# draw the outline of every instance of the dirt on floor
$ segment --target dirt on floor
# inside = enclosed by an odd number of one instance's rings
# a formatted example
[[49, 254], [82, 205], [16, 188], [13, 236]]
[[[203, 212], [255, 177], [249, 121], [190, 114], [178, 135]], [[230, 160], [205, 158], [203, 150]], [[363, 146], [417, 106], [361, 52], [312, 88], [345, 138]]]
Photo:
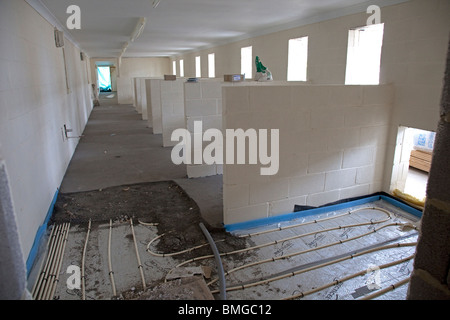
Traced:
[[[90, 219], [94, 225], [108, 223], [110, 219], [115, 220], [126, 221], [132, 218], [135, 224], [140, 222], [157, 224], [159, 235], [165, 234], [156, 245], [156, 249], [160, 252], [175, 252], [187, 249], [205, 242], [205, 237], [199, 226], [200, 222], [205, 225], [215, 240], [222, 239], [227, 240], [217, 243], [220, 252], [227, 252], [245, 247], [245, 241], [226, 233], [224, 229], [210, 227], [202, 217], [199, 208], [193, 199], [189, 197], [179, 185], [172, 181], [164, 181], [120, 186], [84, 192], [59, 194], [50, 223], [70, 222], [74, 224], [87, 223]], [[211, 254], [210, 246], [196, 251], [196, 253]], [[190, 254], [177, 256], [181, 259], [190, 258]]]

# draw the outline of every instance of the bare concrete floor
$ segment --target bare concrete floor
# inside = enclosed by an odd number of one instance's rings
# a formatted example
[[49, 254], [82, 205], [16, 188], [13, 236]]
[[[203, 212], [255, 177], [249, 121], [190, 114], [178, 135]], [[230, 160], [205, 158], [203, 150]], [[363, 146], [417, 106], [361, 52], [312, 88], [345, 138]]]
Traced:
[[118, 105], [115, 98], [105, 98], [115, 93], [108, 93], [108, 95], [102, 94], [100, 98], [100, 106], [94, 108], [79, 144], [69, 166], [60, 189], [60, 193], [68, 193], [95, 190], [116, 186], [145, 182], [167, 181], [172, 180], [181, 186], [185, 191], [198, 205], [205, 220], [212, 226], [221, 228], [223, 219], [222, 198], [222, 176], [197, 179], [187, 179], [186, 166], [182, 165], [178, 166], [173, 164], [171, 160], [171, 148], [162, 148], [162, 135], [153, 135], [152, 130], [131, 105]]

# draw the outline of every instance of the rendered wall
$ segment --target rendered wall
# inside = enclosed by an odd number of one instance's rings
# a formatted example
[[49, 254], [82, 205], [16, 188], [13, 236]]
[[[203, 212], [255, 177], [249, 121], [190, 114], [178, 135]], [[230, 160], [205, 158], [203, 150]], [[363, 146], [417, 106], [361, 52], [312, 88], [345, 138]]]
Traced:
[[64, 139], [62, 129], [64, 125], [73, 130], [71, 136], [81, 135], [92, 109], [91, 90], [88, 81], [89, 60], [81, 61], [79, 49], [66, 38], [64, 47], [67, 65], [69, 90], [67, 90], [63, 54], [62, 48], [55, 48], [54, 27], [23, 0], [1, 1], [0, 8], [0, 71], [0, 142], [2, 150], [0, 158], [4, 158], [9, 177], [12, 199], [15, 210], [19, 234], [25, 259], [28, 256], [38, 229], [44, 221], [55, 193], [60, 185], [79, 139]]
[[223, 129], [279, 129], [279, 172], [272, 176], [261, 176], [260, 171], [261, 165], [235, 165], [225, 164], [223, 170], [224, 223], [229, 224], [262, 218], [292, 212], [295, 205], [319, 206], [342, 199], [369, 194], [374, 192], [381, 191], [385, 161], [385, 154], [394, 92], [392, 86], [293, 85], [275, 84], [230, 86], [223, 88]]
[[[194, 121], [202, 121], [202, 129], [201, 136], [208, 129], [215, 129], [222, 130], [222, 88], [225, 83], [217, 80], [202, 80], [197, 83], [185, 83], [184, 107], [185, 109], [185, 126], [191, 134], [192, 140], [194, 142]], [[223, 173], [223, 165], [217, 164], [208, 165], [204, 163], [202, 164], [193, 164], [187, 165], [187, 174], [189, 178], [193, 178], [210, 176]]]

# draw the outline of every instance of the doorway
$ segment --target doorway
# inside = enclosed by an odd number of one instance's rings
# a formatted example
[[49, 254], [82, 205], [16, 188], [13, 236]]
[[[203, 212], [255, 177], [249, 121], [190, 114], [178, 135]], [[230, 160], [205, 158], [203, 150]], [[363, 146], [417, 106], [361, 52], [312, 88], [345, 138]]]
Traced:
[[100, 92], [112, 92], [112, 91], [111, 68], [109, 66], [105, 66], [103, 67], [99, 66], [98, 69], [98, 78], [99, 88]]
[[397, 143], [395, 152], [391, 183], [391, 190], [397, 191], [398, 195], [402, 195], [411, 200], [418, 200], [419, 205], [423, 204], [425, 200], [428, 180], [428, 174], [431, 166], [433, 147], [434, 149], [435, 132], [428, 131], [409, 127], [399, 127], [397, 139]]

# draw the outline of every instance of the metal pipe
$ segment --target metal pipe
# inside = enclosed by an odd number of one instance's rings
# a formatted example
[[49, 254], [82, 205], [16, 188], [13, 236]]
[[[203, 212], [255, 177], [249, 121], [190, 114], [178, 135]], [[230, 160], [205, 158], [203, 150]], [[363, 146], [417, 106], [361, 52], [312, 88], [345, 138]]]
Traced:
[[217, 264], [219, 277], [220, 299], [222, 300], [226, 300], [226, 287], [224, 271], [223, 265], [220, 256], [220, 254], [217, 248], [213, 239], [203, 223], [199, 223], [201, 229], [208, 241], [214, 254], [215, 259]]

